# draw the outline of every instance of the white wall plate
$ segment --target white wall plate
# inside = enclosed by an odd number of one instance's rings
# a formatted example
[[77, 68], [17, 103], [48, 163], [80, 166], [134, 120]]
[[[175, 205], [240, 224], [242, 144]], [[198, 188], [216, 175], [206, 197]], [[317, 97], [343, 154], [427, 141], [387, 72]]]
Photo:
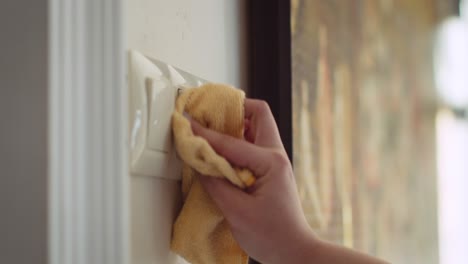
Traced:
[[181, 176], [180, 170], [181, 162], [177, 159], [171, 132], [171, 117], [175, 104], [178, 89], [183, 86], [194, 87], [204, 84], [204, 80], [158, 60], [148, 58], [136, 51], [129, 51], [129, 132], [130, 166], [131, 174], [137, 176], [151, 176], [178, 180]]

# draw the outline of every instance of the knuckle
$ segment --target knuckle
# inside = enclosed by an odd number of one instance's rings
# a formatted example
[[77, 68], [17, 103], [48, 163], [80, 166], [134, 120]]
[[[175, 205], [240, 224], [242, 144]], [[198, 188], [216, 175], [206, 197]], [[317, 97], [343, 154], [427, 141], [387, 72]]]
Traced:
[[263, 100], [258, 100], [257, 103], [257, 111], [261, 113], [271, 113], [270, 108], [267, 102]]
[[272, 161], [275, 167], [276, 167], [281, 171], [290, 169], [291, 168], [291, 164], [288, 158], [285, 154], [279, 152], [273, 151], [272, 154]]

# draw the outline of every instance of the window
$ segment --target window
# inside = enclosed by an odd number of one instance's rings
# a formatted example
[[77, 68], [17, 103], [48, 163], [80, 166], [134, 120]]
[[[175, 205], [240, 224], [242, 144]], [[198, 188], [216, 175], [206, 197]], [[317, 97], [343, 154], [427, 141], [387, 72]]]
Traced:
[[250, 1], [251, 46], [250, 96], [268, 100], [279, 126], [281, 135], [292, 160], [304, 209], [310, 224], [322, 238], [384, 258], [393, 263], [439, 263], [437, 150], [436, 143], [436, 119], [440, 101], [437, 95], [433, 64], [434, 33], [441, 22], [456, 11], [458, 0], [368, 0], [346, 1], [295, 0], [287, 1]]

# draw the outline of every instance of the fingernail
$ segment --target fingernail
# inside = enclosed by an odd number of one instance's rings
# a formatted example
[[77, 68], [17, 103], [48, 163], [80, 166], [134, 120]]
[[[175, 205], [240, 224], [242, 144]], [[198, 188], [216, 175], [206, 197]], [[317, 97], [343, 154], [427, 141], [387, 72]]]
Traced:
[[183, 116], [189, 120], [191, 120], [192, 119], [190, 115], [186, 112], [184, 110], [183, 115]]

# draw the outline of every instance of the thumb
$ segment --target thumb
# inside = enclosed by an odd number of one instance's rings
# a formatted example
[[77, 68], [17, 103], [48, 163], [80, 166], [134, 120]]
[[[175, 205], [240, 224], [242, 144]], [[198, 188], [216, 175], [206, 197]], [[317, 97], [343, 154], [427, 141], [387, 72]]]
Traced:
[[221, 179], [210, 176], [206, 176], [200, 175], [199, 178], [200, 182], [206, 191], [210, 196], [218, 207], [223, 213], [226, 218], [231, 221], [240, 215], [242, 215], [241, 212], [245, 207], [251, 197], [246, 193], [229, 182], [224, 179]]

